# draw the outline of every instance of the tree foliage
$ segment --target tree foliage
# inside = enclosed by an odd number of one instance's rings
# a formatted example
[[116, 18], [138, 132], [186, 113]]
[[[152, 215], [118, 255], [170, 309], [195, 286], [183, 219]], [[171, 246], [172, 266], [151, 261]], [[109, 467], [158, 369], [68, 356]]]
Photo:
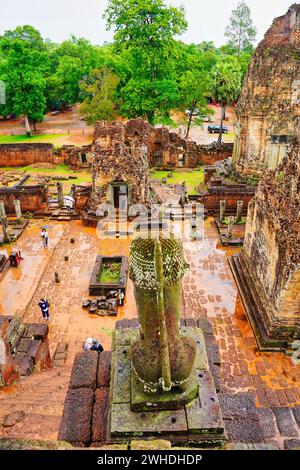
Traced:
[[239, 54], [244, 50], [250, 52], [253, 48], [253, 44], [256, 38], [257, 31], [253, 24], [251, 16], [251, 10], [245, 2], [241, 1], [238, 5], [236, 9], [232, 13], [230, 19], [230, 23], [226, 30], [225, 34], [228, 39], [228, 45], [235, 51]]
[[238, 98], [241, 88], [241, 79], [242, 73], [238, 61], [236, 57], [228, 57], [225, 59], [222, 57], [213, 69], [211, 75], [211, 83], [210, 81], [211, 92], [214, 100], [222, 106], [221, 119], [221, 127], [218, 144], [222, 144], [222, 131], [223, 121], [225, 116], [226, 106], [234, 103]]
[[168, 119], [170, 110], [178, 103], [179, 96], [176, 78], [176, 62], [179, 50], [174, 36], [183, 33], [187, 27], [182, 8], [168, 7], [163, 0], [110, 0], [105, 13], [108, 28], [115, 30], [114, 41], [115, 51], [122, 53], [127, 52], [126, 56], [128, 60], [127, 76], [121, 85], [119, 96], [121, 101], [121, 112], [128, 117], [145, 116], [152, 124], [157, 117], [161, 120]]
[[111, 121], [116, 117], [115, 106], [115, 95], [117, 86], [119, 82], [119, 77], [115, 74], [105, 65], [101, 70], [97, 69], [93, 69], [85, 81], [81, 82], [80, 89], [85, 98], [80, 107], [80, 114], [84, 117], [88, 124], [93, 124], [99, 120]]
[[0, 78], [5, 82], [6, 88], [6, 104], [2, 106], [0, 111], [2, 115], [7, 116], [13, 114], [17, 116], [24, 115], [34, 124], [43, 120], [44, 113], [46, 108], [45, 89], [46, 84], [45, 79], [45, 75], [49, 66], [47, 52], [42, 39], [38, 31], [32, 27], [27, 25], [22, 27], [18, 27], [12, 31], [7, 31], [0, 39]]
[[[110, 120], [116, 118], [116, 113], [126, 118], [143, 117], [152, 123], [173, 124], [172, 117], [178, 111], [192, 111], [183, 118], [189, 134], [190, 126], [202, 123], [201, 116], [209, 114], [207, 102], [212, 98], [221, 103], [229, 103], [236, 100], [238, 91], [248, 67], [252, 51], [250, 47], [254, 32], [249, 8], [242, 1], [232, 15], [230, 28], [226, 31], [230, 42], [218, 49], [212, 41], [187, 45], [177, 39], [187, 28], [184, 9], [171, 7], [166, 0], [109, 0], [105, 15], [108, 28], [114, 30], [114, 43], [96, 47], [85, 39], [73, 37], [57, 45], [49, 39], [43, 40], [37, 29], [27, 25], [5, 32], [0, 38], [0, 79], [6, 83], [6, 103], [0, 106], [0, 117], [23, 116], [34, 125], [42, 120], [45, 113], [54, 110], [64, 111], [70, 106], [81, 103], [80, 111], [88, 123], [92, 123], [99, 119]], [[217, 79], [221, 72], [227, 77], [223, 84]], [[194, 110], [200, 110], [200, 116], [195, 115]]]

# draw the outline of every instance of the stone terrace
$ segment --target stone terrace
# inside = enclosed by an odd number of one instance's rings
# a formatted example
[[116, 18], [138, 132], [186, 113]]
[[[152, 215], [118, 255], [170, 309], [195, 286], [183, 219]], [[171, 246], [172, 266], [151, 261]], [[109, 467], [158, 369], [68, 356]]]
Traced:
[[[97, 237], [95, 228], [85, 228], [77, 221], [63, 224], [49, 223], [50, 248], [46, 251], [41, 247], [40, 230], [42, 223], [34, 222], [24, 233], [18, 243], [25, 258], [20, 270], [10, 270], [0, 285], [0, 314], [19, 314], [26, 322], [43, 322], [37, 303], [41, 295], [49, 298], [51, 305], [51, 317], [49, 338], [52, 355], [59, 342], [66, 341], [70, 348], [65, 366], [36, 374], [5, 390], [0, 391], [0, 422], [12, 411], [25, 411], [25, 417], [13, 427], [0, 426], [0, 437], [6, 437], [55, 440], [57, 436], [74, 357], [82, 348], [82, 341], [89, 336], [98, 337], [106, 350], [110, 349], [112, 333], [116, 318], [92, 316], [81, 308], [81, 304], [88, 296], [88, 285], [96, 254], [101, 253], [108, 255], [129, 255], [130, 239], [118, 240], [102, 240]], [[300, 446], [299, 426], [300, 422], [300, 366], [293, 365], [292, 360], [282, 354], [257, 353], [254, 337], [243, 308], [226, 258], [238, 250], [225, 250], [219, 244], [217, 231], [212, 218], [205, 221], [205, 240], [201, 242], [184, 242], [185, 253], [192, 270], [184, 278], [185, 319], [193, 322], [205, 317], [209, 322], [207, 336], [215, 334], [219, 349], [219, 353], [211, 340], [207, 344], [212, 360], [211, 366], [219, 377], [220, 399], [223, 409], [226, 427], [231, 442], [256, 443], [270, 443], [282, 448]], [[136, 311], [131, 281], [129, 281], [125, 306], [119, 312], [117, 319], [136, 317]], [[61, 284], [54, 284], [54, 271], [59, 273]], [[75, 238], [75, 244], [70, 243], [71, 238]], [[65, 255], [69, 257], [69, 261], [64, 260]]]

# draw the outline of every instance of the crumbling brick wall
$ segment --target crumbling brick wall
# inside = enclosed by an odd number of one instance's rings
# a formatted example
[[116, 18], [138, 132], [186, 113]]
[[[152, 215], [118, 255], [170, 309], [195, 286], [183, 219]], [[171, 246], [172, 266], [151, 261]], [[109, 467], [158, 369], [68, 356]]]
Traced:
[[201, 162], [208, 165], [232, 156], [233, 144], [225, 144], [220, 147], [213, 145], [198, 145], [194, 142], [184, 138], [165, 127], [159, 127], [155, 128], [141, 118], [132, 119], [125, 123], [118, 122], [108, 125], [103, 122], [96, 123], [95, 129], [94, 140], [104, 148], [108, 149], [112, 144], [116, 140], [122, 141], [132, 155], [134, 156], [137, 150], [143, 145], [147, 150], [148, 163], [150, 167], [177, 168], [177, 167], [188, 168], [196, 168]]
[[262, 179], [255, 196], [249, 205], [244, 248], [240, 258], [246, 267], [249, 282], [253, 283], [260, 297], [260, 301], [264, 308], [265, 316], [264, 320], [267, 331], [271, 334], [277, 334], [292, 336], [297, 332], [300, 336], [300, 144], [295, 142], [286, 157], [276, 170], [271, 171]]
[[236, 108], [237, 120], [235, 128], [236, 135], [233, 158], [237, 171], [243, 174], [262, 174], [268, 169], [274, 169], [285, 155], [292, 140], [295, 119], [300, 115], [300, 58], [299, 54], [300, 38], [300, 4], [294, 4], [285, 15], [274, 20], [273, 24], [256, 50], [250, 64], [248, 73], [245, 79], [240, 99]]
[[9, 188], [5, 187], [0, 187], [0, 198], [4, 203], [6, 212], [9, 214], [15, 214], [14, 200], [19, 198], [20, 202], [22, 213], [30, 212], [43, 211], [47, 209], [48, 205], [49, 190], [46, 186], [40, 185], [34, 186], [17, 186]]
[[116, 122], [108, 126], [96, 125], [95, 137], [96, 141], [94, 147], [94, 162], [93, 167], [96, 174], [96, 184], [92, 191], [91, 198], [89, 202], [89, 208], [95, 210], [99, 204], [108, 202], [114, 205], [114, 197], [113, 190], [114, 185], [125, 183], [128, 193], [128, 204], [148, 204], [150, 200], [149, 168], [147, 156], [148, 148], [141, 140], [142, 136], [135, 136], [129, 142], [130, 137], [126, 137], [124, 124]]
[[27, 144], [25, 143], [18, 144], [0, 144], [0, 166], [6, 167], [25, 166], [34, 164], [39, 163], [53, 163], [53, 155], [54, 147], [52, 144], [34, 143]]

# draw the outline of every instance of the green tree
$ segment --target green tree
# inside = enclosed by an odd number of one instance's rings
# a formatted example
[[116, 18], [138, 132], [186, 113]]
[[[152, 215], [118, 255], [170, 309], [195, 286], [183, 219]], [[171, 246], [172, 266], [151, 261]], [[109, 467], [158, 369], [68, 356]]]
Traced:
[[213, 67], [217, 61], [217, 57], [214, 49], [192, 45], [184, 47], [185, 51], [184, 63], [181, 65], [182, 71], [179, 79], [180, 101], [182, 108], [190, 112], [186, 114], [187, 124], [186, 138], [188, 136], [192, 125], [203, 125], [203, 116], [211, 114], [212, 112], [207, 106], [207, 98], [209, 95], [209, 75]]
[[238, 98], [241, 88], [241, 72], [238, 61], [236, 57], [227, 57], [225, 58], [221, 58], [211, 72], [211, 79], [210, 83], [211, 91], [214, 100], [220, 104], [222, 108], [221, 113], [221, 123], [220, 132], [218, 140], [218, 145], [222, 145], [223, 125], [226, 113], [226, 106], [234, 103]]
[[164, 122], [169, 119], [170, 110], [178, 105], [179, 96], [176, 72], [176, 62], [179, 58], [179, 51], [174, 36], [183, 33], [187, 27], [182, 8], [168, 7], [163, 0], [110, 0], [105, 13], [108, 29], [115, 29], [114, 44], [115, 50], [127, 57], [127, 75], [120, 81], [119, 92], [122, 113], [128, 117], [144, 116], [152, 123], [158, 120]]
[[117, 86], [119, 82], [119, 77], [115, 74], [106, 66], [101, 69], [95, 69], [92, 70], [86, 80], [82, 82], [80, 87], [85, 98], [83, 102], [80, 106], [80, 112], [87, 122], [89, 124], [93, 124], [99, 120], [111, 121], [116, 117], [115, 108], [115, 103], [114, 99]]
[[230, 46], [240, 55], [242, 50], [247, 50], [251, 52], [251, 48], [253, 48], [253, 44], [256, 38], [257, 31], [253, 24], [251, 16], [251, 10], [245, 2], [241, 1], [238, 5], [236, 9], [232, 13], [230, 19], [230, 23], [226, 30], [225, 35], [228, 39], [228, 45]]
[[67, 107], [81, 101], [81, 97], [80, 82], [86, 78], [93, 69], [102, 67], [106, 62], [110, 56], [108, 47], [93, 46], [90, 42], [83, 38], [77, 38], [73, 35], [71, 39], [63, 42], [59, 46], [47, 41], [47, 48], [49, 52], [51, 64], [51, 72], [47, 78], [47, 103], [48, 109], [59, 109], [63, 111]]
[[48, 55], [39, 32], [33, 27], [26, 25], [4, 33], [0, 40], [0, 78], [5, 82], [6, 86], [8, 100], [3, 113], [9, 114], [13, 114], [17, 116], [24, 115], [26, 133], [30, 135], [31, 131], [30, 126], [30, 121], [36, 129], [36, 123], [42, 121], [46, 107], [45, 88], [45, 75], [49, 66]]

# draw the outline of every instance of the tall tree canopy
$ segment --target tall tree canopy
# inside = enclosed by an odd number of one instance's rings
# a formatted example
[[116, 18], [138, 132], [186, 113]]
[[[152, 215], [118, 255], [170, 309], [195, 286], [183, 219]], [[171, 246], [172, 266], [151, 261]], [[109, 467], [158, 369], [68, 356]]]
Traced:
[[236, 9], [232, 13], [230, 19], [230, 23], [226, 30], [225, 35], [228, 39], [228, 45], [237, 51], [238, 55], [240, 55], [241, 51], [246, 50], [250, 51], [253, 49], [253, 45], [256, 38], [257, 31], [253, 24], [251, 16], [251, 10], [245, 2], [241, 1], [238, 5]]
[[167, 6], [163, 0], [109, 0], [108, 6], [105, 13], [108, 29], [115, 29], [114, 44], [115, 50], [121, 53], [126, 53], [127, 63], [127, 74], [126, 79], [120, 82], [120, 91], [119, 96], [121, 103], [121, 112], [128, 117], [144, 116], [153, 124], [158, 117], [161, 121], [168, 119], [170, 110], [178, 104], [179, 95], [176, 77], [176, 61], [179, 57], [179, 48], [173, 36], [183, 33], [187, 27], [183, 9]]
[[17, 116], [24, 115], [26, 131], [30, 135], [30, 129], [29, 122], [35, 123], [42, 121], [46, 107], [45, 91], [46, 83], [44, 78], [49, 66], [48, 55], [42, 39], [38, 31], [30, 26], [26, 25], [4, 33], [0, 40], [0, 78], [5, 82], [6, 88], [6, 104], [1, 106], [1, 114], [5, 116], [12, 114]]
[[[187, 126], [186, 137], [188, 137], [192, 125], [203, 125], [203, 116], [208, 115], [212, 112], [207, 108], [207, 98], [209, 95], [209, 81], [210, 73], [217, 60], [217, 56], [211, 47], [204, 47], [193, 45], [187, 46], [182, 44], [182, 49], [183, 64], [181, 67], [179, 81], [180, 99], [180, 103], [183, 110], [188, 110], [188, 113], [185, 113]], [[177, 65], [180, 69], [180, 64]]]
[[241, 75], [242, 73], [238, 61], [236, 57], [228, 57], [224, 58], [221, 58], [212, 71], [211, 76], [211, 91], [213, 98], [222, 106], [221, 117], [221, 125], [218, 143], [220, 146], [222, 142], [222, 133], [223, 123], [226, 112], [226, 106], [233, 104], [237, 99], [240, 93], [241, 87]]

